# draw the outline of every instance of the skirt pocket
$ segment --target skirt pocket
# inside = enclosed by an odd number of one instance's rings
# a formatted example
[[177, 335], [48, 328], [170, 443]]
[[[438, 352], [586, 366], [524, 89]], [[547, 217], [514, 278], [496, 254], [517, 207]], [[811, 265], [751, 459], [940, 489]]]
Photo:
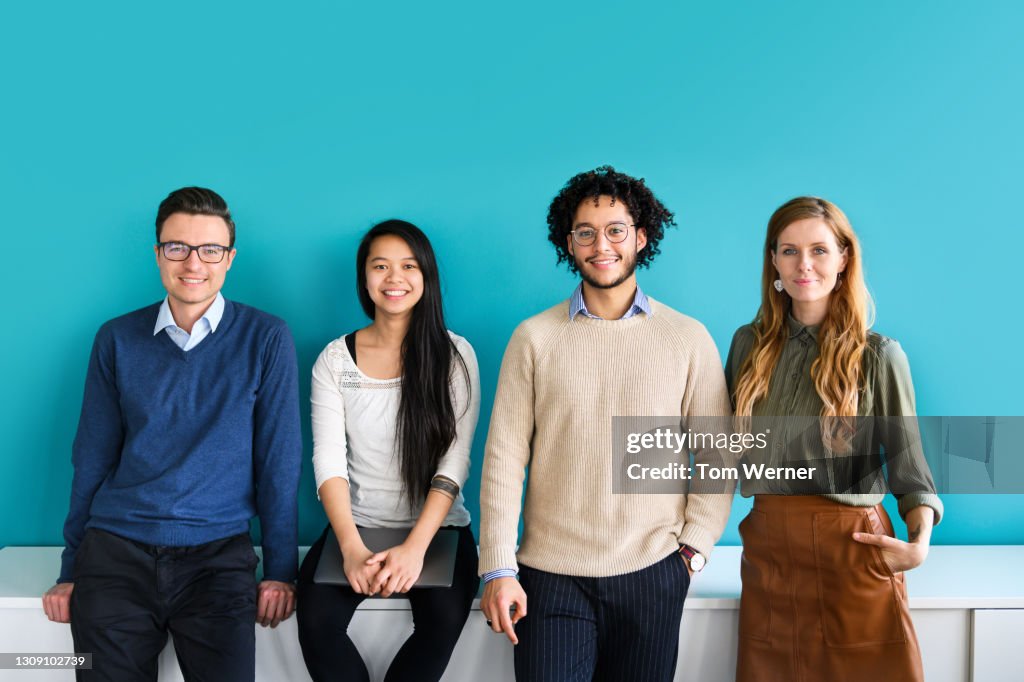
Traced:
[[815, 513], [813, 521], [813, 538], [822, 630], [826, 645], [834, 647], [854, 647], [906, 642], [906, 638], [893, 576], [877, 548], [852, 540], [852, 532], [876, 533], [876, 529], [865, 512]]

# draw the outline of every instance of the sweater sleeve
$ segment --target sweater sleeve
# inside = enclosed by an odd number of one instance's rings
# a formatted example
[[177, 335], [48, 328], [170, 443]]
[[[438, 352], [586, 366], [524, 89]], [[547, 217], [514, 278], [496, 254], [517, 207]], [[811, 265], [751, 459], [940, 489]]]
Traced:
[[263, 352], [261, 381], [256, 396], [253, 417], [253, 466], [256, 488], [256, 504], [261, 526], [265, 579], [290, 582], [297, 576], [297, 493], [301, 469], [302, 443], [298, 401], [298, 385], [295, 347], [288, 327], [282, 323], [270, 334]]
[[96, 334], [89, 362], [79, 423], [72, 449], [72, 462], [74, 470], [68, 514], [64, 526], [65, 547], [58, 582], [71, 582], [75, 554], [82, 540], [94, 495], [104, 480], [117, 465], [124, 442], [124, 434], [119, 392], [116, 381], [115, 347], [110, 328], [106, 325]]
[[935, 485], [923, 449], [916, 417], [916, 402], [908, 360], [899, 343], [887, 338], [878, 350], [880, 364], [875, 388], [879, 433], [884, 450], [889, 486], [898, 501], [899, 514], [903, 517], [912, 509], [923, 505], [931, 507], [935, 513], [935, 525], [939, 522], [943, 513], [943, 504], [935, 492]]
[[317, 490], [330, 478], [338, 477], [348, 480], [347, 451], [347, 440], [345, 428], [345, 410], [344, 399], [331, 366], [331, 344], [320, 354], [313, 367], [311, 387], [311, 415], [313, 446], [313, 454], [312, 459]]
[[456, 437], [449, 449], [439, 462], [436, 474], [446, 477], [462, 488], [468, 478], [470, 467], [470, 458], [473, 439], [479, 415], [480, 399], [480, 387], [478, 363], [472, 346], [464, 339], [460, 338], [455, 345], [465, 364], [465, 373], [455, 358], [452, 376], [452, 401], [456, 417]]
[[[701, 327], [693, 339], [692, 361], [688, 373], [681, 413], [685, 423], [695, 426], [695, 430], [716, 432], [729, 427], [729, 420], [725, 418], [732, 414], [725, 377], [715, 343], [705, 328]], [[692, 481], [685, 508], [684, 523], [678, 543], [688, 545], [708, 557], [724, 529], [730, 513], [735, 482], [729, 479], [725, 481]], [[726, 449], [704, 447], [694, 451], [695, 464], [705, 463], [712, 467], [734, 466], [734, 459]]]
[[480, 497], [481, 517], [479, 574], [484, 575], [497, 569], [518, 570], [516, 548], [526, 466], [529, 462], [534, 431], [534, 356], [527, 334], [521, 324], [512, 336], [502, 361], [485, 450]]

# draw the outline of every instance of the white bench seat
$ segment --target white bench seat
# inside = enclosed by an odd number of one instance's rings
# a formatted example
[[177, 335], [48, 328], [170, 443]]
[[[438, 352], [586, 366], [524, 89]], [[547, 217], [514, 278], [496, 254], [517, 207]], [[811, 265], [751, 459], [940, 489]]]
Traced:
[[[1024, 629], [1024, 546], [934, 546], [925, 565], [908, 574], [910, 606], [923, 652], [926, 676], [930, 682], [994, 682], [1017, 679], [1024, 666], [1024, 649], [1015, 640]], [[717, 547], [706, 570], [695, 578], [685, 604], [680, 639], [680, 662], [676, 680], [729, 681], [734, 677], [738, 620], [740, 547]], [[73, 649], [69, 626], [49, 622], [42, 611], [40, 595], [51, 585], [59, 567], [60, 547], [8, 547], [0, 550], [0, 651], [30, 653], [71, 653]], [[362, 604], [349, 629], [375, 680], [382, 679], [388, 662], [413, 627], [407, 600], [402, 599], [369, 599]], [[494, 635], [485, 625], [476, 601], [444, 679], [450, 682], [513, 681], [512, 647], [503, 636]], [[257, 679], [272, 682], [309, 680], [298, 645], [294, 616], [274, 630], [257, 626]], [[68, 670], [0, 671], [0, 680], [72, 680], [74, 674]], [[160, 680], [182, 680], [170, 643], [161, 656]]]

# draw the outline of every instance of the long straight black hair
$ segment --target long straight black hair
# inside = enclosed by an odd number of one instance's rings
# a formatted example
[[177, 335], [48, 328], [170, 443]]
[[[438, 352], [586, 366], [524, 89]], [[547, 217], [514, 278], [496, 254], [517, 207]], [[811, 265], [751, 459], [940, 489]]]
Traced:
[[410, 510], [425, 500], [439, 462], [456, 438], [456, 417], [450, 390], [454, 365], [458, 365], [466, 378], [466, 386], [470, 384], [466, 365], [448, 333], [443, 314], [439, 274], [434, 252], [426, 235], [416, 225], [400, 220], [387, 220], [372, 227], [362, 239], [356, 255], [357, 291], [361, 306], [368, 317], [375, 320], [376, 308], [367, 290], [366, 265], [372, 242], [378, 237], [392, 235], [402, 239], [409, 247], [419, 266], [423, 280], [423, 295], [413, 308], [410, 324], [401, 348], [401, 394], [396, 427], [396, 440], [400, 455], [400, 465], [405, 493]]

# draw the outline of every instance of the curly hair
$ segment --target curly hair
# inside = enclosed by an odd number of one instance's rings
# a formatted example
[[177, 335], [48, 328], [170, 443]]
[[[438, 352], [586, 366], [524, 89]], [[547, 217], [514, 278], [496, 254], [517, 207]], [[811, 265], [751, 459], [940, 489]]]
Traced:
[[549, 230], [548, 240], [556, 247], [558, 265], [566, 261], [571, 272], [577, 275], [578, 269], [574, 259], [567, 249], [567, 238], [573, 228], [573, 223], [577, 209], [583, 201], [590, 199], [597, 205], [600, 196], [611, 196], [612, 202], [623, 201], [637, 228], [646, 229], [647, 246], [637, 254], [637, 268], [647, 268], [659, 252], [659, 244], [664, 235], [665, 228], [676, 225], [673, 214], [653, 194], [644, 181], [616, 171], [613, 167], [606, 165], [577, 175], [570, 179], [550, 204], [547, 219]]

